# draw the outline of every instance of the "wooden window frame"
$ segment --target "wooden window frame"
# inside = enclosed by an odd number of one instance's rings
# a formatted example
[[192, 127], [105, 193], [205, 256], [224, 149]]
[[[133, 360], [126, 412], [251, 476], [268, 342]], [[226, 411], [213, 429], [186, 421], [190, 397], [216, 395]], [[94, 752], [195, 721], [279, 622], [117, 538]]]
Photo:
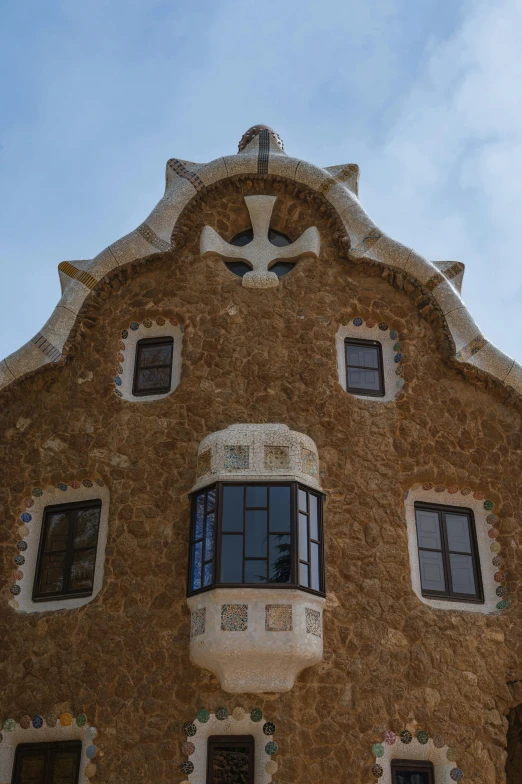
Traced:
[[399, 772], [409, 772], [428, 773], [428, 784], [434, 784], [434, 767], [432, 761], [422, 760], [394, 759], [391, 763], [392, 784], [396, 784], [396, 778], [395, 774]]
[[[345, 353], [346, 391], [352, 394], [376, 397], [385, 397], [385, 387], [383, 361], [382, 349], [382, 345], [379, 341], [362, 339], [350, 338], [346, 337], [344, 341]], [[370, 346], [378, 348], [378, 368], [366, 368], [362, 366], [348, 364], [348, 356], [347, 345], [366, 346]], [[359, 369], [378, 370], [379, 390], [371, 390], [355, 387], [351, 387], [349, 383], [349, 368]]]
[[[85, 501], [48, 506], [44, 508], [32, 594], [32, 602], [55, 601], [72, 598], [82, 598], [91, 596], [94, 589], [94, 579], [96, 571], [97, 552], [101, 522], [102, 499], [93, 499]], [[39, 587], [44, 556], [44, 545], [47, 529], [47, 521], [50, 515], [60, 512], [76, 512], [92, 508], [99, 508], [98, 528], [96, 540], [96, 544], [87, 548], [73, 548], [74, 534], [76, 527], [76, 516], [69, 528], [67, 542], [67, 547], [64, 568], [64, 589], [58, 593], [40, 593]], [[70, 582], [73, 554], [82, 549], [94, 550], [93, 588], [88, 591], [67, 589]]]
[[[473, 510], [467, 508], [433, 503], [415, 502], [414, 506], [415, 514], [415, 529], [417, 541], [417, 551], [419, 562], [419, 576], [422, 596], [429, 598], [436, 598], [448, 601], [484, 604], [484, 596], [475, 521]], [[469, 594], [460, 594], [453, 591], [452, 587], [450, 561], [450, 552], [454, 554], [471, 555], [476, 592], [473, 596]], [[441, 552], [446, 586], [446, 591], [437, 591], [424, 589], [422, 585], [422, 574], [419, 554], [422, 549], [431, 552]], [[471, 553], [463, 553], [449, 550], [446, 528], [445, 513], [454, 513], [468, 516], [470, 535]], [[441, 541], [441, 550], [419, 547], [416, 509], [437, 512], [439, 517], [439, 526]]]
[[[136, 397], [141, 397], [162, 394], [169, 394], [172, 384], [172, 375], [174, 351], [174, 338], [169, 336], [144, 338], [136, 342], [132, 393]], [[171, 352], [170, 363], [163, 363], [152, 366], [148, 369], [169, 367], [169, 384], [161, 387], [149, 387], [144, 390], [139, 389], [140, 355], [141, 349], [154, 345], [164, 345], [166, 344], [171, 345]]]
[[45, 749], [46, 755], [44, 777], [44, 784], [52, 784], [53, 764], [56, 752], [58, 751], [75, 750], [77, 755], [76, 766], [75, 783], [79, 780], [80, 767], [82, 754], [82, 740], [67, 741], [18, 744], [15, 751], [15, 757], [11, 784], [19, 784], [20, 780], [21, 766], [24, 756], [24, 752], [38, 752]]
[[[324, 494], [298, 482], [293, 481], [255, 482], [219, 482], [203, 487], [191, 494], [191, 517], [188, 568], [187, 597], [217, 588], [229, 588], [240, 589], [245, 588], [301, 590], [316, 595], [325, 596], [324, 530], [323, 517], [323, 508]], [[284, 534], [291, 537], [291, 581], [284, 583], [267, 582], [245, 583], [228, 583], [220, 581], [222, 527], [223, 519], [223, 487], [238, 486], [242, 487], [257, 486], [267, 487], [286, 486], [290, 487], [290, 530]], [[299, 584], [298, 491], [301, 489], [318, 497], [319, 564], [320, 578], [320, 591]], [[204, 561], [204, 550], [205, 530], [202, 540], [195, 540], [195, 517], [197, 496], [203, 493], [207, 493], [214, 488], [216, 492], [214, 541], [212, 561], [213, 565], [213, 578], [210, 585], [203, 586], [204, 565], [210, 561]], [[201, 568], [201, 579], [202, 587], [192, 590], [192, 574], [195, 546], [198, 541], [203, 541]], [[246, 491], [243, 502], [243, 577], [245, 560], [245, 535]]]
[[211, 776], [212, 776], [213, 751], [216, 746], [231, 746], [244, 745], [248, 746], [249, 756], [249, 779], [248, 784], [254, 784], [255, 767], [255, 741], [254, 737], [249, 735], [239, 736], [226, 735], [222, 736], [215, 735], [208, 737], [207, 744], [207, 784], [212, 784]]

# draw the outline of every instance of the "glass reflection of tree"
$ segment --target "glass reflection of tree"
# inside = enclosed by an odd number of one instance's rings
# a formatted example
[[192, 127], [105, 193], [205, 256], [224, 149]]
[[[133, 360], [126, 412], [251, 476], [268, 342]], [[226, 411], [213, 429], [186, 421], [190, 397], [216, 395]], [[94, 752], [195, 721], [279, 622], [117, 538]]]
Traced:
[[283, 539], [288, 539], [289, 537], [285, 535], [275, 535], [279, 542], [276, 546], [277, 551], [279, 554], [272, 566], [272, 573], [270, 579], [271, 582], [282, 583], [286, 583], [291, 581], [291, 544], [289, 541], [285, 542], [280, 541]]
[[225, 750], [216, 750], [213, 757], [212, 784], [249, 784], [249, 760], [248, 753], [238, 750]]

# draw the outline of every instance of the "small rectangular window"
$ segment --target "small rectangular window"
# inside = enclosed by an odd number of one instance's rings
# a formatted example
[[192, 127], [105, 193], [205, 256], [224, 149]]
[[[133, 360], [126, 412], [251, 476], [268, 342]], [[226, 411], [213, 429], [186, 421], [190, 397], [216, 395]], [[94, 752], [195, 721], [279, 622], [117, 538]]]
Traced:
[[404, 760], [396, 759], [391, 761], [391, 771], [392, 775], [391, 780], [392, 784], [434, 784], [434, 770], [433, 763], [429, 761]]
[[254, 758], [255, 752], [253, 736], [210, 736], [208, 740], [207, 753], [207, 784], [246, 784], [254, 784]]
[[90, 596], [93, 590], [101, 507], [101, 501], [95, 501], [49, 507], [45, 509], [40, 541], [33, 593], [33, 600], [38, 601], [63, 598], [69, 596]]
[[13, 771], [12, 784], [64, 784], [77, 784], [79, 776], [82, 742], [76, 741], [49, 743], [19, 744], [16, 748], [14, 767]]
[[381, 344], [377, 341], [363, 340], [357, 340], [345, 338], [346, 376], [347, 391], [360, 395], [377, 396], [385, 396], [383, 371], [382, 350]]
[[139, 340], [136, 346], [136, 351], [133, 390], [133, 395], [138, 396], [164, 394], [169, 393], [171, 386], [173, 347], [174, 342], [172, 337], [161, 337]]
[[415, 503], [417, 539], [422, 595], [436, 598], [483, 603], [483, 596], [478, 552], [473, 514], [471, 510], [455, 507]]

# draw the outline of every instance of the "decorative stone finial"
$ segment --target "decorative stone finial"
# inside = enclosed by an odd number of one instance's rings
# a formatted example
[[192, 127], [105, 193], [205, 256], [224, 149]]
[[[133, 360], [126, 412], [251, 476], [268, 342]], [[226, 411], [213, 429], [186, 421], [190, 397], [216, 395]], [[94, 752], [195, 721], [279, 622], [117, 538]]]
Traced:
[[262, 124], [251, 126], [243, 135], [238, 146], [238, 152], [242, 152], [252, 140], [254, 138], [263, 130], [267, 130], [272, 136], [274, 140], [281, 150], [284, 151], [284, 146], [283, 141], [279, 135], [270, 127]]

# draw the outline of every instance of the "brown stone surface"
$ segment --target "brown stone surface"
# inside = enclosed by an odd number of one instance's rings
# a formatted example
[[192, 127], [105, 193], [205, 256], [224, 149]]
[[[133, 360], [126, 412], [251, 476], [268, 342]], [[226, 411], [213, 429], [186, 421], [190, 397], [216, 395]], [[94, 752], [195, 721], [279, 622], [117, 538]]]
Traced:
[[[267, 720], [276, 722], [278, 784], [328, 784], [344, 781], [373, 782], [371, 746], [389, 729], [444, 735], [468, 781], [481, 784], [504, 781], [507, 714], [522, 698], [507, 682], [522, 681], [522, 631], [518, 622], [520, 585], [520, 412], [500, 388], [477, 373], [474, 380], [450, 362], [443, 322], [425, 294], [405, 279], [349, 259], [340, 232], [322, 201], [279, 182], [270, 187], [243, 180], [195, 198], [176, 235], [176, 250], [115, 274], [91, 295], [82, 313], [64, 366], [49, 367], [3, 392], [0, 405], [3, 452], [1, 547], [3, 572], [0, 629], [2, 644], [2, 719], [60, 710], [84, 713], [99, 730], [96, 782], [165, 784], [182, 780], [181, 725], [203, 707], [261, 707]], [[196, 479], [197, 445], [206, 434], [242, 422], [279, 422], [311, 436], [318, 445], [325, 502], [327, 592], [324, 662], [302, 673], [290, 694], [231, 696], [220, 691], [216, 677], [191, 665], [188, 655], [190, 620], [185, 599], [189, 520], [188, 491]], [[511, 607], [499, 617], [436, 611], [418, 601], [411, 588], [403, 500], [404, 491], [417, 481], [483, 490], [495, 503]], [[19, 615], [7, 606], [22, 501], [35, 486], [101, 475], [111, 492], [104, 588], [92, 603], [76, 611]], [[317, 225], [323, 238], [320, 261], [304, 260], [273, 290], [247, 290], [220, 260], [198, 257], [199, 233], [206, 222], [228, 239], [249, 226], [242, 195], [263, 189], [279, 194], [272, 226], [294, 238], [310, 225]], [[151, 403], [123, 402], [113, 392], [120, 330], [153, 315], [177, 319], [184, 327], [182, 378], [174, 395]], [[384, 405], [351, 397], [338, 386], [334, 336], [342, 319], [356, 316], [386, 322], [400, 334], [406, 383], [398, 401]]]

